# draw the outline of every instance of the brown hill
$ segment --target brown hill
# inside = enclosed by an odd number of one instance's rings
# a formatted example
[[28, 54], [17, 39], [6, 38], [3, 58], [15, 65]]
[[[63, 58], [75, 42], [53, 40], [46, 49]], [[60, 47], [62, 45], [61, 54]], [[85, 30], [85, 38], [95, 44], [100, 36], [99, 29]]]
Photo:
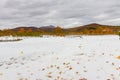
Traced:
[[22, 26], [24, 27], [17, 27], [9, 30], [11, 30], [17, 32], [22, 28], [26, 31], [28, 31], [30, 29], [34, 32], [42, 30], [47, 31], [53, 31], [55, 27], [51, 25], [49, 26], [43, 26], [39, 28], [37, 27], [28, 27]]
[[50, 26], [34, 27], [35, 26], [29, 27], [23, 27], [25, 26], [21, 27], [14, 28], [12, 29], [0, 30], [0, 36], [5, 36], [9, 35], [20, 36], [18, 35], [23, 36], [29, 36], [27, 35], [31, 36], [32, 34], [32, 36], [36, 35], [37, 36], [46, 34], [49, 35], [83, 35], [81, 34], [86, 35], [97, 35], [112, 34], [118, 34], [120, 31], [120, 26], [116, 26], [104, 25], [93, 23], [94, 24], [90, 24], [82, 26], [75, 27], [71, 28], [67, 28], [55, 27], [51, 25]]
[[86, 32], [91, 33], [89, 32], [97, 33], [102, 32], [100, 33], [104, 32], [103, 33], [107, 32], [112, 33], [118, 33], [120, 30], [120, 26], [116, 26], [104, 25], [99, 24], [95, 23], [91, 24], [90, 24], [82, 26], [71, 28], [64, 29], [66, 30], [64, 31], [71, 32], [81, 32], [85, 33]]

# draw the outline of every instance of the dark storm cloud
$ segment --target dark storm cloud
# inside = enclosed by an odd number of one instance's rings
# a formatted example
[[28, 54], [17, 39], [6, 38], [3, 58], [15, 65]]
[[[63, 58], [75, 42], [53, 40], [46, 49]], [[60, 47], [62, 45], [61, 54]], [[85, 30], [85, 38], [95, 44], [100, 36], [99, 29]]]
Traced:
[[28, 26], [32, 25], [36, 26], [49, 25], [59, 25], [63, 27], [72, 27], [76, 26], [83, 25], [96, 22], [99, 23], [103, 24], [120, 25], [120, 14], [120, 1], [118, 0], [1, 0], [0, 7], [1, 12], [0, 15], [0, 26], [3, 25], [0, 28], [5, 28], [4, 26], [8, 27], [12, 27], [22, 25]]

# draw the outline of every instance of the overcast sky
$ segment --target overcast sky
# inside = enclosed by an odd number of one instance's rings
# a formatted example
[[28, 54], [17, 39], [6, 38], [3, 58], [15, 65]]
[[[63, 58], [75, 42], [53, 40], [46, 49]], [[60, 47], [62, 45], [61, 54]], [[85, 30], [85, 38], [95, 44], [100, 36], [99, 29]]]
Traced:
[[53, 25], [57, 26], [58, 25], [65, 28], [70, 27], [74, 27], [91, 23], [96, 23], [112, 25], [120, 25], [120, 0], [0, 0], [0, 29], [17, 27], [20, 26], [35, 26], [39, 27], [45, 25]]

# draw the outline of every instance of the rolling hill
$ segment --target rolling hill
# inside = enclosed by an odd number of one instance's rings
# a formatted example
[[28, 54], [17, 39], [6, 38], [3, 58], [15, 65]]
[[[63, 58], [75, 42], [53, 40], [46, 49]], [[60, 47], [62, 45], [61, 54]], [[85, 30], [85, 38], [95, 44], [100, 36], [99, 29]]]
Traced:
[[28, 27], [23, 26], [21, 27], [17, 27], [12, 29], [8, 29], [2, 30], [0, 32], [0, 36], [13, 35], [27, 36], [27, 35], [31, 36], [32, 34], [34, 37], [34, 34], [39, 35], [62, 35], [60, 34], [65, 35], [99, 35], [114, 34], [118, 34], [120, 31], [120, 26], [119, 26], [103, 25], [95, 23], [91, 23], [93, 24], [89, 24], [87, 25], [81, 26], [70, 28], [63, 28], [59, 26], [56, 27], [52, 25], [49, 26], [35, 27], [34, 26], [30, 27], [32, 26]]

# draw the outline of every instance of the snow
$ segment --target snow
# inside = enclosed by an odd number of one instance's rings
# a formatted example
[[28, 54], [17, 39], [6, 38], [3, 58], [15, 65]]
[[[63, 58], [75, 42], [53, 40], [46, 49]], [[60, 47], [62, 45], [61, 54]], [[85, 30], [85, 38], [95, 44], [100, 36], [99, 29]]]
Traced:
[[116, 57], [120, 56], [120, 43], [119, 36], [115, 35], [107, 35], [105, 36], [90, 36], [74, 37], [31, 37], [25, 38], [24, 36], [23, 40], [15, 42], [0, 42], [0, 80], [120, 80], [120, 60]]

